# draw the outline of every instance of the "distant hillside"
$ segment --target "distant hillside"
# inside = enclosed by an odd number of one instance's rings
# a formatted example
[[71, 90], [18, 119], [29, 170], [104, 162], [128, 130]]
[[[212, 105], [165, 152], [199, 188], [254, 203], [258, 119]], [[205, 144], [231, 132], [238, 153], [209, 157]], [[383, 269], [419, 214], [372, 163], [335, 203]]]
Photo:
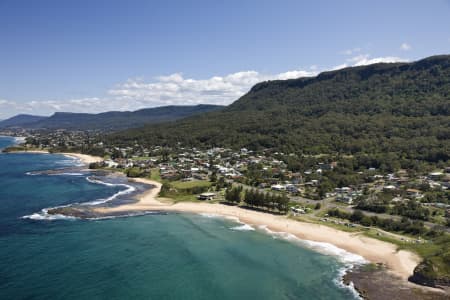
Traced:
[[272, 148], [289, 153], [346, 153], [350, 154], [367, 153], [433, 161], [445, 161], [449, 159], [450, 139], [450, 55], [432, 57], [411, 63], [382, 63], [322, 73], [315, 77], [263, 82], [256, 85], [245, 95], [225, 109], [181, 120], [172, 124], [156, 125], [115, 134], [110, 137], [111, 141], [125, 144], [132, 140], [138, 140], [143, 144], [166, 145], [174, 145], [179, 142], [185, 145], [200, 146], [225, 146], [234, 148], [247, 147], [252, 149], [265, 148]]
[[[146, 124], [151, 124], [178, 120], [190, 116], [202, 113], [218, 110], [223, 106], [209, 105], [197, 105], [195, 106], [168, 106], [153, 108], [143, 109], [131, 112], [121, 112], [115, 111], [96, 114], [58, 112], [49, 117], [36, 117], [34, 122], [30, 119], [20, 118], [19, 116], [0, 122], [0, 127], [19, 127], [37, 129], [58, 129], [81, 130], [99, 130], [112, 131], [130, 128], [140, 127]], [[23, 119], [26, 122], [19, 122]]]
[[0, 121], [0, 128], [9, 127], [19, 126], [28, 124], [40, 121], [41, 120], [45, 119], [48, 117], [30, 115], [24, 114], [20, 114], [5, 120]]

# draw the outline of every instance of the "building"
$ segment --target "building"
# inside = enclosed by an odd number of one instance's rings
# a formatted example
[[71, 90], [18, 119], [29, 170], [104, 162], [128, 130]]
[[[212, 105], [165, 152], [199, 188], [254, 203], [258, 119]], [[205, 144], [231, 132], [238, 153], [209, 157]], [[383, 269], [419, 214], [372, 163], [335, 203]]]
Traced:
[[407, 196], [414, 198], [422, 198], [423, 196], [420, 190], [414, 189], [408, 189], [406, 190]]
[[215, 195], [215, 193], [204, 193], [200, 194], [197, 198], [200, 200], [210, 200], [214, 199]]
[[278, 184], [274, 185], [272, 185], [271, 188], [272, 190], [277, 191], [282, 191], [286, 190], [286, 187], [282, 185]]

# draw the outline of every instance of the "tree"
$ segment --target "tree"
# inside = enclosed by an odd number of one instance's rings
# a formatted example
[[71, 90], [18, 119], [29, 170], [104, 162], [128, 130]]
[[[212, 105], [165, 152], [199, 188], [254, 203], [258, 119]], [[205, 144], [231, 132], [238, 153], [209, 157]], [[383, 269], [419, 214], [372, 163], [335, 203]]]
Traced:
[[217, 173], [214, 171], [213, 171], [210, 177], [210, 182], [216, 182], [217, 180]]
[[365, 215], [361, 218], [360, 223], [361, 225], [365, 226], [369, 227], [367, 226], [372, 226], [372, 219], [368, 216]]
[[349, 220], [352, 222], [359, 223], [362, 219], [364, 216], [364, 214], [359, 210], [355, 210], [351, 215]]
[[240, 203], [241, 201], [241, 197], [242, 187], [235, 187], [231, 188], [227, 188], [225, 192], [225, 199], [230, 202], [235, 203]]

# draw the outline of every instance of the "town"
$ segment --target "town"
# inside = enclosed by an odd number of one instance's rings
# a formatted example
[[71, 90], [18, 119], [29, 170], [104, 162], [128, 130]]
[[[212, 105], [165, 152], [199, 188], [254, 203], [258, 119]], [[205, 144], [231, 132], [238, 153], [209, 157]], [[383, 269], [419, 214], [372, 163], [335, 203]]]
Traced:
[[[191, 148], [180, 146], [176, 148], [160, 146], [146, 147], [138, 144], [122, 147], [103, 141], [101, 132], [59, 130], [50, 132], [20, 130], [0, 133], [19, 136], [26, 136], [26, 141], [20, 148], [31, 150], [38, 149], [53, 152], [79, 152], [104, 157], [104, 162], [89, 166], [93, 169], [100, 168], [123, 172], [129, 177], [149, 177], [164, 183], [161, 194], [177, 201], [196, 201], [203, 200], [219, 202], [243, 202], [253, 207], [273, 212], [290, 211], [291, 217], [318, 222], [331, 222], [348, 226], [376, 226], [382, 229], [420, 235], [430, 232], [449, 231], [450, 219], [450, 167], [445, 165], [428, 167], [421, 171], [414, 169], [393, 169], [389, 166], [362, 165], [354, 157], [334, 155], [303, 155], [282, 153], [270, 150], [254, 151], [244, 148], [237, 150], [216, 147], [207, 149]], [[251, 192], [261, 198], [277, 197], [286, 199], [286, 205], [278, 206], [270, 201], [248, 202]]]

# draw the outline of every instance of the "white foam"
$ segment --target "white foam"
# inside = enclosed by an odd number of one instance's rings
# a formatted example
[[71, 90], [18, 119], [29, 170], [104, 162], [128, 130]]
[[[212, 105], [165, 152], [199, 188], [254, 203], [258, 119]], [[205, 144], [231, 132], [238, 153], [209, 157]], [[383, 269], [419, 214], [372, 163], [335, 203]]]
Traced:
[[[41, 210], [41, 212], [21, 217], [24, 219], [43, 220], [60, 220], [64, 219], [68, 220], [79, 219], [76, 217], [63, 215], [61, 214], [48, 214], [48, 210], [60, 208], [69, 207], [76, 205], [88, 205], [90, 206], [105, 203], [111, 201], [115, 199], [119, 196], [131, 193], [136, 190], [135, 187], [129, 185], [123, 184], [117, 184], [107, 183], [99, 180], [91, 179], [89, 177], [85, 177], [88, 181], [96, 184], [102, 184], [108, 186], [122, 186], [126, 187], [126, 189], [118, 192], [111, 196], [107, 198], [103, 199], [98, 199], [93, 201], [80, 203], [80, 202], [73, 203], [66, 205], [49, 208], [45, 208]], [[93, 218], [91, 219], [111, 218], [113, 217], [101, 217], [99, 218]], [[28, 175], [34, 175], [33, 173]]]
[[[22, 219], [43, 220], [51, 221], [58, 220], [73, 220], [82, 219], [74, 216], [68, 216], [60, 214], [49, 214], [48, 211], [51, 208], [41, 209], [41, 212], [28, 215], [21, 217]], [[90, 221], [99, 220], [103, 220], [121, 218], [139, 216], [147, 215], [152, 214], [156, 214], [159, 212], [151, 211], [142, 211], [140, 212], [133, 212], [126, 214], [121, 215], [107, 216], [87, 218], [82, 218], [85, 220], [92, 220]], [[70, 206], [69, 204], [65, 206], [61, 206], [52, 208], [60, 208]]]
[[103, 199], [99, 199], [89, 202], [85, 202], [81, 204], [85, 205], [95, 205], [104, 203], [109, 202], [115, 199], [119, 196], [131, 193], [135, 191], [136, 189], [135, 187], [130, 185], [124, 184], [117, 184], [109, 183], [87, 177], [85, 179], [92, 183], [105, 185], [108, 186], [121, 186], [126, 187], [126, 189], [118, 192], [115, 194], [107, 198]]
[[199, 215], [200, 215], [207, 218], [223, 218], [223, 216], [217, 214], [209, 213], [199, 213]]
[[41, 173], [37, 172], [26, 172], [25, 174], [29, 176], [32, 176], [41, 175]]
[[26, 141], [26, 137], [14, 137], [14, 141], [16, 144], [20, 144], [25, 142]]
[[60, 214], [49, 214], [48, 211], [51, 208], [43, 208], [40, 213], [36, 213], [29, 215], [23, 216], [22, 219], [42, 220], [52, 221], [55, 220], [73, 220], [77, 219], [76, 217], [72, 216], [68, 216]]
[[281, 238], [308, 248], [325, 255], [329, 255], [337, 258], [344, 265], [340, 270], [339, 268], [338, 276], [334, 279], [334, 283], [340, 288], [349, 289], [356, 299], [361, 299], [359, 294], [354, 287], [353, 284], [347, 285], [343, 283], [343, 279], [344, 275], [356, 265], [362, 265], [369, 262], [361, 256], [347, 251], [329, 243], [306, 240], [301, 239], [292, 234], [285, 232], [277, 232], [271, 231], [266, 225], [262, 225], [257, 228], [263, 230], [269, 234], [274, 238]]
[[348, 286], [343, 282], [343, 278], [346, 274], [346, 273], [352, 269], [353, 269], [353, 265], [347, 265], [338, 270], [338, 274], [339, 274], [333, 281], [336, 285], [337, 286], [342, 289], [346, 289], [350, 291], [356, 300], [357, 299], [363, 299], [355, 288], [353, 282], [349, 282]]
[[244, 225], [237, 226], [230, 228], [231, 230], [240, 231], [253, 231], [256, 229], [251, 226], [247, 224], [242, 224]]
[[306, 240], [301, 239], [292, 234], [285, 232], [274, 232], [269, 229], [264, 225], [258, 227], [265, 231], [273, 237], [276, 238], [281, 238], [298, 244], [306, 247], [322, 254], [333, 256], [339, 259], [339, 261], [345, 264], [356, 265], [360, 265], [368, 263], [362, 256], [349, 252], [343, 249], [337, 247], [329, 243]]
[[65, 155], [65, 157], [68, 158], [63, 160], [59, 160], [56, 162], [58, 165], [69, 166], [83, 166], [85, 165], [80, 159]]
[[82, 176], [86, 174], [72, 172], [68, 172], [66, 173], [61, 173], [47, 174], [50, 176]]

